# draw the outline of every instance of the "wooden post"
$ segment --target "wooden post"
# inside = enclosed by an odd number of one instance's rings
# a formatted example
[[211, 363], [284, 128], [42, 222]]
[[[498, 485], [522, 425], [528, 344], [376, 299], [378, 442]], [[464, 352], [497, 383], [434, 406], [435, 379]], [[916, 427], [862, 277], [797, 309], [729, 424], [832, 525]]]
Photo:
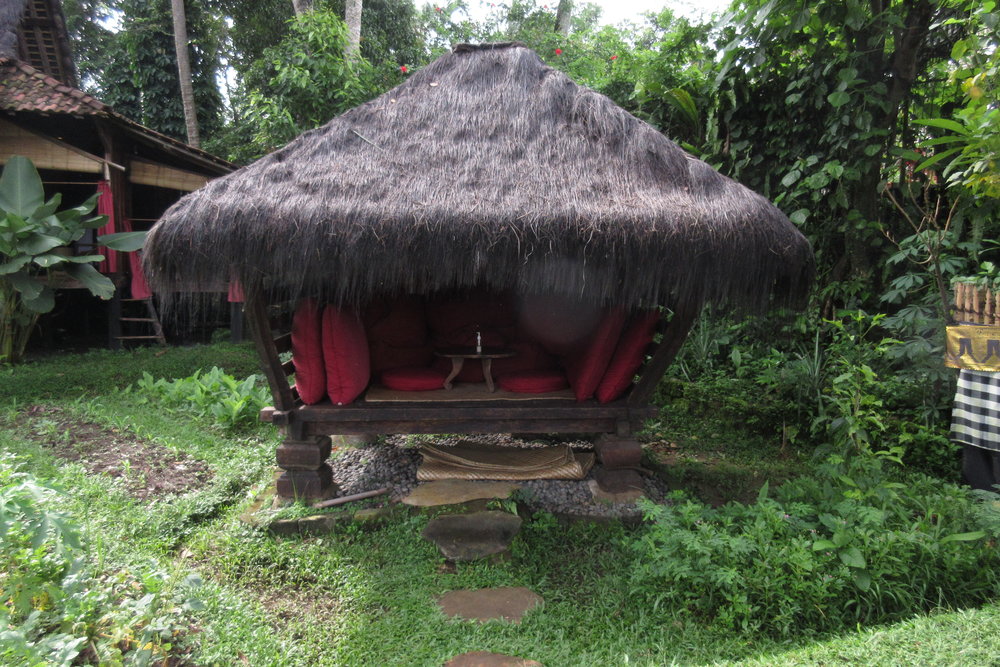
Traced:
[[230, 303], [230, 332], [231, 336], [230, 341], [235, 344], [243, 342], [244, 336], [244, 326], [243, 303]]
[[121, 293], [122, 287], [116, 283], [115, 290], [109, 306], [108, 315], [108, 348], [116, 352], [122, 348], [121, 340], [122, 333], [121, 320], [122, 314]]
[[248, 295], [246, 303], [246, 312], [248, 316], [251, 332], [263, 371], [271, 390], [275, 408], [280, 411], [288, 411], [295, 409], [295, 401], [286, 375], [282, 367], [275, 342], [272, 337], [270, 324], [267, 314], [267, 306], [259, 295]]

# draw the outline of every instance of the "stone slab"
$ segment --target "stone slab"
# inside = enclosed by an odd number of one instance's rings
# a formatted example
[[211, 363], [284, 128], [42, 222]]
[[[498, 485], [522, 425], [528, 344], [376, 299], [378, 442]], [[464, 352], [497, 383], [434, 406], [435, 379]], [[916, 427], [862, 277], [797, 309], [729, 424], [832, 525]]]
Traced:
[[543, 598], [526, 587], [501, 587], [472, 590], [454, 590], [440, 597], [437, 601], [444, 614], [466, 620], [474, 620], [482, 622], [493, 620], [502, 620], [519, 623], [527, 612], [543, 603]]
[[456, 656], [447, 662], [443, 667], [543, 667], [542, 663], [513, 656], [482, 651], [475, 651]]
[[500, 511], [487, 511], [464, 514], [454, 514], [435, 517], [429, 521], [422, 533], [423, 537], [435, 543], [446, 558], [458, 561], [469, 561], [506, 552], [510, 544], [521, 528], [522, 519], [516, 515]]
[[588, 480], [588, 486], [595, 501], [608, 504], [627, 503], [633, 503], [637, 500], [645, 495], [643, 491], [638, 489], [630, 489], [620, 492], [606, 491], [602, 489], [595, 479]]
[[441, 480], [421, 483], [406, 497], [401, 500], [404, 504], [421, 507], [430, 507], [462, 503], [474, 500], [485, 499], [508, 499], [513, 492], [521, 487], [517, 483], [499, 481], [493, 482], [481, 482], [465, 480]]

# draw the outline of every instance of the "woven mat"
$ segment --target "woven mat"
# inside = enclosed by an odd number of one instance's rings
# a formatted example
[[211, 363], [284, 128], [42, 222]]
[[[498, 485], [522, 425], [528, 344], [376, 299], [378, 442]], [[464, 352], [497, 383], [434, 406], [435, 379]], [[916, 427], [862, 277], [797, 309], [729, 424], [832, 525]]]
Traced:
[[490, 480], [568, 479], [583, 479], [594, 464], [595, 456], [592, 452], [574, 453], [567, 445], [534, 449], [518, 449], [478, 446], [460, 446], [444, 448], [432, 446], [421, 447], [423, 461], [417, 469], [417, 481], [429, 481], [445, 479]]

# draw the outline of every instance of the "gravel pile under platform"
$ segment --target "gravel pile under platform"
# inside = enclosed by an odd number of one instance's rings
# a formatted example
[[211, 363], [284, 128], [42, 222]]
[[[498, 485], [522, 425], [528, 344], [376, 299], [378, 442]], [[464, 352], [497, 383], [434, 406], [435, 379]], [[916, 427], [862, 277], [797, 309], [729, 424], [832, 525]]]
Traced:
[[[421, 459], [418, 450], [421, 445], [452, 446], [465, 442], [526, 448], [548, 446], [554, 443], [543, 440], [522, 440], [507, 434], [487, 434], [482, 435], [455, 437], [440, 437], [388, 436], [381, 443], [355, 447], [342, 447], [335, 449], [330, 461], [334, 480], [340, 487], [342, 496], [387, 487], [391, 489], [390, 498], [398, 501], [410, 493], [416, 485], [416, 471]], [[593, 477], [593, 469], [585, 480], [529, 480], [516, 482], [522, 486], [521, 500], [533, 510], [543, 510], [556, 514], [585, 517], [632, 518], [641, 516], [641, 511], [635, 503], [607, 503], [594, 500], [588, 484]], [[665, 483], [654, 474], [644, 478], [645, 496], [655, 502], [663, 502], [667, 491]], [[584, 440], [576, 441], [559, 440], [559, 444], [568, 445], [578, 451], [593, 450], [592, 443]]]

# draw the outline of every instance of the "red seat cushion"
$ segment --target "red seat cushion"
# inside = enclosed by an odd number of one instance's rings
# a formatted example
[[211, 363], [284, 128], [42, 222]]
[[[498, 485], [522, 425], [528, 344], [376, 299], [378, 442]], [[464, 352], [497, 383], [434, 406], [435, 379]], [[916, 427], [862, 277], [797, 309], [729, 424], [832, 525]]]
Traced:
[[363, 325], [359, 315], [355, 310], [328, 305], [323, 311], [322, 322], [322, 340], [327, 382], [327, 393], [334, 404], [341, 405], [353, 402], [366, 388], [370, 379], [370, 364], [368, 344]]
[[303, 299], [298, 305], [293, 316], [292, 329], [292, 359], [295, 370], [295, 387], [302, 401], [310, 405], [320, 402], [326, 397], [327, 391], [321, 332], [321, 309], [314, 299]]
[[371, 369], [372, 375], [378, 375], [387, 370], [402, 367], [421, 367], [430, 365], [434, 359], [433, 349], [430, 345], [414, 346], [396, 346], [369, 338]]
[[631, 384], [636, 372], [642, 363], [646, 349], [652, 341], [656, 326], [660, 319], [660, 311], [654, 310], [636, 315], [628, 325], [623, 333], [606, 372], [595, 393], [597, 400], [602, 403], [607, 403], [619, 397]]
[[565, 374], [558, 370], [534, 370], [508, 373], [498, 378], [498, 383], [501, 389], [517, 393], [544, 393], [562, 390], [569, 386]]
[[391, 389], [406, 391], [425, 391], [445, 388], [444, 384], [447, 374], [437, 369], [429, 367], [404, 367], [384, 371], [381, 376], [382, 384]]
[[428, 301], [426, 311], [428, 325], [434, 334], [449, 336], [454, 332], [472, 327], [473, 331], [477, 328], [484, 330], [495, 330], [514, 326], [518, 319], [508, 295], [491, 293], [483, 290], [437, 295]]
[[406, 296], [389, 301], [373, 303], [366, 308], [362, 316], [370, 343], [378, 342], [401, 348], [414, 348], [423, 346], [427, 342], [428, 330], [422, 299], [415, 296]]
[[605, 314], [582, 352], [569, 356], [566, 361], [567, 375], [577, 400], [583, 401], [592, 397], [607, 369], [619, 341], [626, 317], [623, 308], [613, 308]]

